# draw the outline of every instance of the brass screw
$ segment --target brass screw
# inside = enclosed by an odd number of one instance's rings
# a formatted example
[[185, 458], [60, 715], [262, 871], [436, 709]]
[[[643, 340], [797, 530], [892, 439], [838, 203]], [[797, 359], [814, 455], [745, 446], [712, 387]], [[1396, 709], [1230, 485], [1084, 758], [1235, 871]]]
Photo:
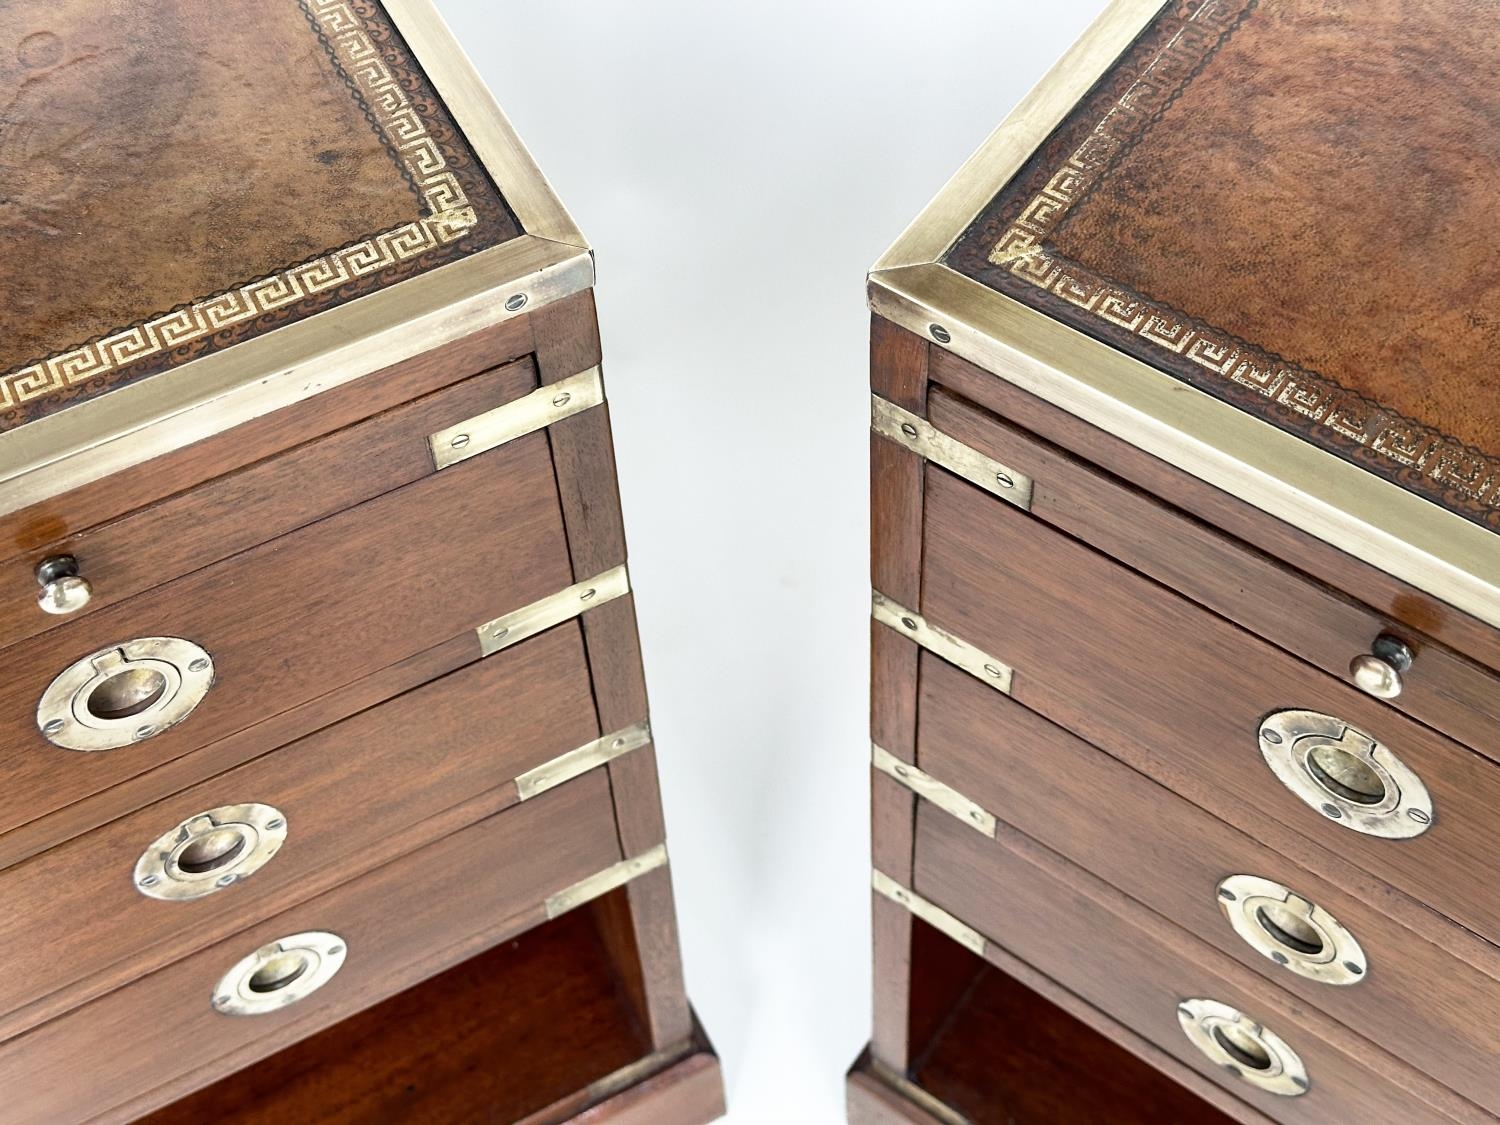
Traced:
[[508, 311], [516, 312], [525, 306], [528, 299], [525, 294], [515, 294], [506, 300], [505, 307]]
[[911, 630], [915, 630], [917, 627], [916, 621], [908, 617], [902, 617], [902, 622], [905, 627]]
[[911, 423], [902, 423], [901, 428], [902, 432], [907, 436], [911, 438], [916, 438], [919, 432], [916, 426]]
[[470, 435], [466, 434], [458, 434], [450, 442], [451, 447], [456, 449], [465, 447], [470, 443], [471, 439]]
[[1003, 676], [1003, 670], [994, 664], [985, 664], [984, 669], [991, 677], [999, 678]]
[[592, 588], [582, 594], [580, 600], [585, 602], [590, 600], [596, 596], [597, 590]]
[[43, 728], [44, 733], [51, 735], [60, 732], [63, 728], [65, 724], [63, 720], [59, 719], [54, 719], [47, 722]]
[[190, 663], [189, 670], [195, 672], [201, 672], [205, 670], [209, 667], [209, 661], [204, 658], [197, 658]]
[[934, 340], [942, 344], [947, 344], [951, 342], [951, 334], [947, 329], [940, 325], [936, 324], [929, 325], [929, 331]]
[[1409, 809], [1407, 815], [1413, 820], [1424, 825], [1430, 823], [1431, 818], [1426, 812], [1420, 809]]
[[1007, 489], [1013, 488], [1015, 483], [1012, 477], [1003, 472], [996, 472], [996, 480], [1000, 487]]
[[552, 406], [559, 408], [564, 406], [571, 400], [571, 395], [566, 392], [562, 392], [552, 399]]

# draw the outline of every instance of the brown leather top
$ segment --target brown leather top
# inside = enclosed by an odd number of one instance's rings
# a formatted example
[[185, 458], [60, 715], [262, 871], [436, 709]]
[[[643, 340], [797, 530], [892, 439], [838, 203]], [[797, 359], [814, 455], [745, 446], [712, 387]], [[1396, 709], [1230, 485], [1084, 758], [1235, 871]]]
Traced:
[[948, 265], [1481, 524], [1500, 530], [1500, 258], [1494, 216], [1500, 208], [1500, 23], [1489, 0], [1180, 0], [1169, 5], [951, 250]]
[[367, 0], [8, 0], [0, 5], [0, 431], [511, 238], [520, 228], [378, 5]]

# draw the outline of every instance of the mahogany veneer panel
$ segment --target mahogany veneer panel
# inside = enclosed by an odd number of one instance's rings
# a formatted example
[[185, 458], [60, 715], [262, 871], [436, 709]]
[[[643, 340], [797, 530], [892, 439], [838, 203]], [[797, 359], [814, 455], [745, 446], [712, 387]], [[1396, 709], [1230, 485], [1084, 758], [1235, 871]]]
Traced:
[[364, 1122], [429, 1121], [458, 1125], [518, 1121], [584, 1089], [651, 1052], [639, 1015], [612, 966], [594, 911], [584, 907], [492, 949], [146, 1117], [142, 1125], [194, 1125], [208, 1117], [241, 1125], [353, 1125]]
[[[537, 385], [534, 365], [524, 361], [492, 371], [194, 488], [149, 507], [0, 564], [0, 648], [39, 633], [67, 625], [108, 606], [431, 474], [434, 470], [426, 435], [525, 395]], [[35, 565], [45, 557], [72, 554], [94, 589], [89, 604], [65, 619], [46, 614], [36, 604]]]
[[[941, 470], [928, 469], [924, 609], [930, 620], [1016, 667], [1015, 698], [1253, 836], [1270, 819], [1492, 940], [1500, 937], [1500, 899], [1490, 892], [1500, 875], [1500, 772], [1494, 764], [1353, 688], [1334, 680]], [[1432, 795], [1436, 817], [1430, 831], [1396, 842], [1363, 835], [1331, 823], [1284, 788], [1261, 757], [1256, 736], [1264, 715], [1292, 707], [1336, 715], [1384, 743], [1422, 778]]]
[[[58, 846], [20, 865], [0, 871], [0, 897], [12, 907], [0, 918], [0, 942], [11, 950], [11, 970], [0, 979], [0, 1034], [8, 1037], [65, 1004], [75, 1004], [154, 969], [452, 830], [438, 815], [484, 792], [504, 787], [503, 803], [516, 801], [512, 778], [600, 736], [578, 624], [570, 622]], [[270, 805], [287, 817], [288, 839], [266, 866], [235, 886], [186, 902], [166, 902], [140, 894], [132, 882], [135, 862], [153, 840], [201, 811], [252, 801]]]
[[[917, 813], [916, 891], [976, 928], [989, 939], [1237, 1097], [1282, 1122], [1345, 1125], [1354, 1120], [1376, 1125], [1452, 1120], [1480, 1123], [1493, 1119], [1335, 1022], [1310, 1011], [1304, 1005], [1080, 870], [1053, 857], [1004, 825], [1000, 841], [991, 840], [926, 802]], [[1246, 1012], [1283, 1037], [1302, 1057], [1312, 1084], [1308, 1094], [1284, 1098], [1260, 1091], [1219, 1070], [1191, 1045], [1177, 1023], [1177, 1003], [1188, 998], [1214, 999]]]
[[[7, 650], [0, 659], [0, 721], [17, 742], [0, 770], [0, 828], [9, 828], [113, 785], [377, 671], [568, 586], [572, 580], [546, 436], [538, 434], [522, 439]], [[35, 707], [51, 678], [87, 652], [138, 636], [180, 636], [202, 644], [215, 659], [216, 682], [199, 708], [178, 726], [132, 747], [86, 755], [53, 747], [36, 728]]]
[[[1381, 899], [1370, 902], [1308, 871], [940, 659], [924, 654], [922, 666], [920, 766], [1011, 824], [1318, 1009], [1327, 1013], [1494, 1112], [1500, 1110], [1500, 1077], [1493, 1062], [1500, 1053], [1500, 981], [1394, 922]], [[1273, 879], [1316, 903], [1354, 933], [1369, 961], [1370, 973], [1355, 985], [1336, 986], [1314, 982], [1283, 969], [1245, 944], [1222, 916], [1216, 891], [1219, 881], [1234, 873]]]
[[[621, 860], [606, 777], [598, 770], [450, 836], [150, 974], [0, 1046], [0, 1088], [17, 1095], [9, 1108], [17, 1125], [41, 1125], [104, 1114], [107, 1121], [129, 1116], [105, 1110], [128, 1103], [135, 1114], [184, 1093], [180, 1083], [206, 1084], [414, 984], [501, 938], [513, 936], [544, 920], [544, 899]], [[242, 956], [279, 937], [309, 930], [329, 930], [345, 940], [350, 951], [341, 973], [303, 1002], [265, 1016], [229, 1017], [212, 1010], [209, 1001], [218, 978]], [[503, 862], [503, 857], [522, 855], [525, 862]], [[161, 1096], [142, 1093], [160, 1087]]]

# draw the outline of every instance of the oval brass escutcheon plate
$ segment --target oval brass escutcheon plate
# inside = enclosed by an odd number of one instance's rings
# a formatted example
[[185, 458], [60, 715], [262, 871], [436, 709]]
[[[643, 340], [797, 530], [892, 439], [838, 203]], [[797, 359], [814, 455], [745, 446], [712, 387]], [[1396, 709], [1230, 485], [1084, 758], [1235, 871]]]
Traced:
[[191, 816], [153, 842], [138, 859], [134, 871], [134, 885], [144, 896], [167, 901], [190, 901], [221, 891], [259, 870], [277, 853], [287, 837], [287, 818], [273, 806], [255, 803], [217, 807]]
[[1308, 979], [1332, 985], [1354, 985], [1364, 980], [1368, 972], [1367, 958], [1355, 937], [1328, 912], [1279, 883], [1252, 875], [1234, 875], [1223, 880], [1217, 887], [1219, 905], [1236, 934], [1261, 955]]
[[179, 638], [147, 637], [109, 646], [79, 659], [57, 676], [44, 692], [37, 709], [37, 725], [44, 737], [59, 747], [88, 753], [120, 748], [151, 738], [181, 722], [200, 704], [214, 682], [214, 664], [208, 653], [200, 645]]
[[1302, 801], [1328, 819], [1357, 832], [1390, 839], [1412, 838], [1425, 832], [1435, 820], [1431, 796], [1418, 776], [1384, 745], [1370, 735], [1334, 716], [1306, 710], [1287, 710], [1272, 714], [1261, 723], [1258, 736], [1262, 756], [1281, 782]]
[[1279, 1036], [1234, 1007], [1209, 999], [1188, 999], [1179, 1003], [1177, 1010], [1180, 1025], [1191, 1043], [1211, 1061], [1247, 1083], [1272, 1094], [1291, 1097], [1305, 1094], [1311, 1086], [1307, 1071], [1299, 1055]]
[[289, 935], [262, 947], [235, 964], [216, 984], [211, 1002], [213, 1008], [222, 1014], [238, 1016], [257, 1015], [279, 1010], [305, 998], [325, 985], [342, 968], [348, 949], [338, 934], [314, 931]]

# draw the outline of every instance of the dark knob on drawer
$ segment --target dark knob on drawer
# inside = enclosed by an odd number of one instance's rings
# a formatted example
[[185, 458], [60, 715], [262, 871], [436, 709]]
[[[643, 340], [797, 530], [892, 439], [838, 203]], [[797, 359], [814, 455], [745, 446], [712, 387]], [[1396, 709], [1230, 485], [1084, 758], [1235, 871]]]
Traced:
[[82, 577], [77, 559], [70, 555], [61, 555], [47, 558], [36, 567], [35, 575], [41, 589], [38, 595], [38, 603], [41, 609], [49, 614], [64, 615], [73, 613], [85, 607], [92, 598], [92, 585], [86, 578]]
[[1383, 699], [1396, 699], [1404, 688], [1402, 676], [1412, 667], [1414, 655], [1411, 649], [1404, 641], [1388, 634], [1381, 634], [1374, 643], [1371, 652], [1355, 657], [1350, 666], [1350, 673], [1357, 687], [1371, 695]]

